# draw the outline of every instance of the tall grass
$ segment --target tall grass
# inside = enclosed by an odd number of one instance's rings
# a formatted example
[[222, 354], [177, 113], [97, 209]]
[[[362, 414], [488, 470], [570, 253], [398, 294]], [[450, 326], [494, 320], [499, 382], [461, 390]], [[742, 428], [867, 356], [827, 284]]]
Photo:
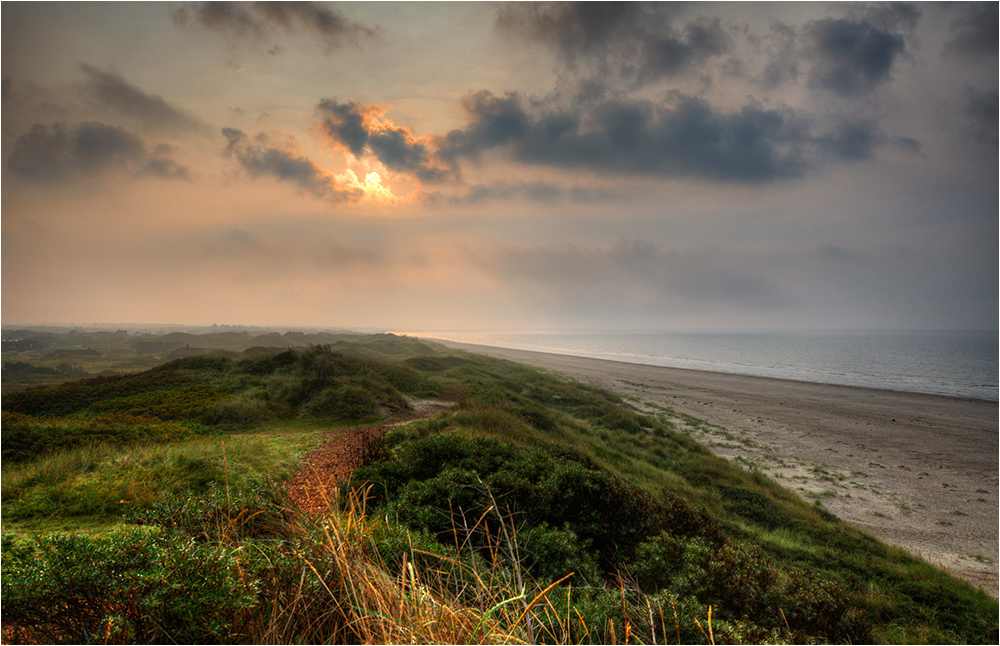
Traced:
[[[572, 587], [570, 572], [553, 581], [535, 581], [521, 565], [518, 530], [513, 518], [493, 506], [477, 518], [455, 517], [456, 547], [444, 547], [424, 534], [408, 532], [368, 513], [367, 488], [337, 496], [326, 513], [315, 518], [275, 505], [277, 498], [214, 496], [215, 531], [209, 532], [178, 504], [159, 517], [159, 527], [94, 538], [54, 535], [29, 541], [4, 539], [3, 640], [8, 643], [447, 643], [455, 644], [568, 643], [652, 643], [671, 637], [708, 642], [713, 632], [711, 611], [669, 598], [645, 597], [623, 578], [612, 587]], [[468, 539], [493, 523], [501, 532], [484, 531], [494, 538], [477, 550]], [[276, 513], [285, 520], [280, 527], [266, 524], [247, 530], [256, 516]], [[722, 633], [733, 637], [738, 626]]]
[[[488, 611], [461, 603], [449, 575], [449, 566], [455, 564], [446, 557], [425, 552], [417, 554], [411, 549], [402, 553], [401, 560], [391, 565], [386, 563], [373, 539], [372, 523], [366, 514], [363, 494], [352, 492], [345, 507], [334, 510], [309, 531], [318, 538], [309, 552], [298, 552], [304, 571], [321, 583], [321, 599], [303, 593], [300, 587], [282, 603], [277, 603], [278, 595], [260, 629], [259, 641], [266, 643], [300, 641], [311, 643], [523, 643], [523, 636], [505, 618], [506, 599], [494, 599], [501, 591], [482, 586], [481, 591], [491, 591], [483, 603], [492, 605]], [[438, 559], [441, 567], [424, 569], [415, 564], [429, 560]]]
[[166, 496], [197, 495], [206, 492], [211, 484], [225, 483], [234, 490], [243, 491], [254, 481], [286, 479], [298, 465], [298, 460], [314, 441], [311, 433], [296, 434], [292, 439], [262, 433], [255, 435], [239, 435], [192, 439], [183, 443], [130, 445], [90, 444], [45, 456], [29, 463], [5, 465], [2, 472], [3, 513], [5, 521], [51, 517], [102, 516], [112, 519], [131, 509], [147, 507]]

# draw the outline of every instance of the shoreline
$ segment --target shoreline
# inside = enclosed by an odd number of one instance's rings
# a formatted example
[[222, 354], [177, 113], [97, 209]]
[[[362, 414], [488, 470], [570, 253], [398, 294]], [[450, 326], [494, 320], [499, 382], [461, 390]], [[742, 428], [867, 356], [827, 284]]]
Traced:
[[685, 414], [709, 423], [685, 429], [718, 455], [756, 469], [874, 537], [903, 549], [998, 597], [998, 401], [987, 400], [659, 366], [432, 339], [444, 345], [539, 367], [616, 392], [641, 410], [663, 414], [679, 413], [678, 425]]
[[735, 380], [759, 380], [763, 382], [774, 382], [792, 387], [799, 385], [810, 387], [852, 390], [861, 392], [882, 393], [895, 396], [938, 399], [961, 402], [978, 403], [997, 406], [1000, 414], [1000, 400], [950, 394], [882, 388], [869, 386], [797, 379], [745, 373], [717, 371], [698, 368], [690, 368], [599, 357], [541, 350], [532, 350], [455, 341], [439, 338], [427, 338], [425, 339], [448, 347], [502, 358], [522, 352], [526, 358], [523, 363], [533, 359], [527, 355], [537, 355], [548, 358], [545, 362], [554, 363], [561, 359], [609, 364], [613, 366], [632, 367], [693, 375], [703, 375], [709, 379], [726, 379], [731, 377]]

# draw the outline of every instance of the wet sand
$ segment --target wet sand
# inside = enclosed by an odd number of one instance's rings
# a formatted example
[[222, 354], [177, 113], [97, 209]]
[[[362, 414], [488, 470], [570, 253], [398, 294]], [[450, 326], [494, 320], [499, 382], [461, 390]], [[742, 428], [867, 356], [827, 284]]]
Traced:
[[945, 569], [996, 597], [998, 592], [998, 406], [996, 402], [670, 368], [459, 343], [444, 342], [449, 346], [532, 365], [617, 392], [641, 409], [652, 410], [663, 407], [707, 421], [711, 426], [692, 426], [688, 429], [719, 455], [756, 468], [810, 500], [818, 500], [828, 511], [880, 540], [893, 544]]

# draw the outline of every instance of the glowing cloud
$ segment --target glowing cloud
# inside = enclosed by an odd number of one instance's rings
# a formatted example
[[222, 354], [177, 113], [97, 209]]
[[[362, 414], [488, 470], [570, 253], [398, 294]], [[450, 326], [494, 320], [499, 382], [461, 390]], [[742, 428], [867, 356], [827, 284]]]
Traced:
[[367, 173], [363, 182], [358, 177], [354, 170], [348, 169], [342, 174], [334, 176], [338, 185], [344, 189], [361, 192], [360, 201], [369, 203], [379, 206], [391, 206], [399, 203], [399, 199], [394, 195], [389, 187], [381, 185], [381, 176], [375, 171]]
[[321, 118], [319, 125], [320, 130], [334, 146], [344, 149], [359, 160], [369, 157], [374, 158], [389, 171], [411, 176], [424, 183], [441, 181], [448, 176], [449, 170], [441, 166], [436, 160], [429, 140], [417, 137], [406, 127], [394, 125], [385, 115], [385, 110], [377, 106], [364, 106], [356, 102], [339, 103], [335, 100], [323, 99], [316, 108]]

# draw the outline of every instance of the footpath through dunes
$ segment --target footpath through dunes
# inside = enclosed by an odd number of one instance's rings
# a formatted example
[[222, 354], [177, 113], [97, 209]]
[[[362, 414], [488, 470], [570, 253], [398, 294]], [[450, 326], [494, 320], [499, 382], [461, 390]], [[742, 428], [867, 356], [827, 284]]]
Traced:
[[616, 392], [641, 409], [666, 415], [678, 429], [689, 433], [718, 455], [760, 471], [875, 538], [904, 549], [997, 597], [998, 593], [998, 491], [1000, 484], [998, 458], [998, 402], [698, 371], [442, 341], [447, 346], [535, 366]]
[[454, 405], [454, 402], [439, 400], [421, 400], [413, 403], [413, 413], [407, 417], [378, 424], [332, 429], [326, 432], [328, 438], [317, 448], [305, 456], [299, 469], [285, 485], [288, 497], [297, 508], [310, 515], [322, 514], [336, 497], [335, 490], [340, 483], [348, 479], [354, 470], [368, 459], [371, 443], [391, 428], [431, 416]]

